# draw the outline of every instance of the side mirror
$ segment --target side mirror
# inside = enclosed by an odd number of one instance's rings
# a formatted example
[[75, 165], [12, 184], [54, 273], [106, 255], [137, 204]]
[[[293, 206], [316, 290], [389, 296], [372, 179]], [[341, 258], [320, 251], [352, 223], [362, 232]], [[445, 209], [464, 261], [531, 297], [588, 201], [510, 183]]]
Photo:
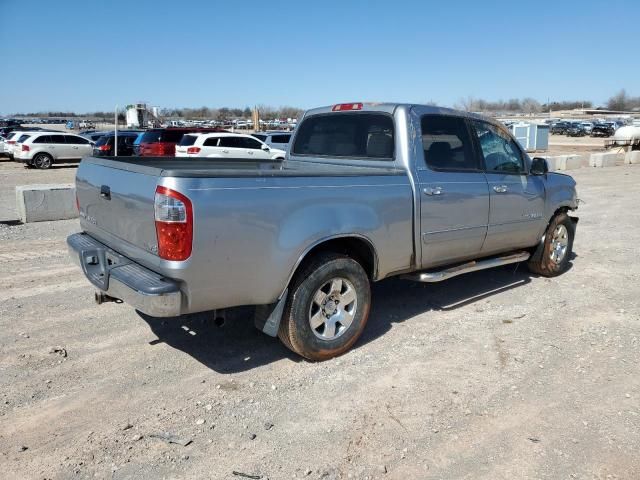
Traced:
[[548, 165], [546, 159], [539, 157], [534, 157], [532, 161], [530, 172], [533, 175], [545, 175], [549, 170]]
[[270, 151], [270, 147], [268, 145], [264, 144], [261, 147], [262, 150], [267, 152]]

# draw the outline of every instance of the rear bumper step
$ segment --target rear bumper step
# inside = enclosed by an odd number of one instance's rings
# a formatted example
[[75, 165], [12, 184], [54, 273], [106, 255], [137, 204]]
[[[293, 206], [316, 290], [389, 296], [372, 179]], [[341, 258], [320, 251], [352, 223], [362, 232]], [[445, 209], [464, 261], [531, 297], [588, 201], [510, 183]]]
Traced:
[[153, 317], [168, 317], [181, 315], [182, 295], [178, 283], [147, 269], [114, 251], [85, 233], [72, 234], [66, 239], [70, 255], [73, 261], [81, 267], [88, 280], [99, 290], [101, 299], [105, 301], [120, 300], [140, 311]]
[[417, 272], [412, 274], [404, 275], [401, 277], [408, 280], [429, 283], [440, 282], [459, 275], [472, 272], [496, 267], [509, 264], [522, 262], [528, 260], [530, 256], [530, 252], [516, 252], [507, 255], [468, 262], [463, 264], [436, 271]]

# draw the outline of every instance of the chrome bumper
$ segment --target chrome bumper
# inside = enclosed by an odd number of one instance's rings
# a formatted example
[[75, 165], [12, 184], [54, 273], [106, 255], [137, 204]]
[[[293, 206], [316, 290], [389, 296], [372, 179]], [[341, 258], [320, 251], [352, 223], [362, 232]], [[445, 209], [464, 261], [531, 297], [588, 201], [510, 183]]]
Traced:
[[181, 315], [182, 295], [178, 283], [160, 275], [124, 257], [85, 233], [78, 233], [67, 237], [67, 244], [70, 256], [75, 263], [81, 267], [88, 280], [100, 291], [113, 298], [119, 299], [146, 314], [156, 317], [168, 317]]

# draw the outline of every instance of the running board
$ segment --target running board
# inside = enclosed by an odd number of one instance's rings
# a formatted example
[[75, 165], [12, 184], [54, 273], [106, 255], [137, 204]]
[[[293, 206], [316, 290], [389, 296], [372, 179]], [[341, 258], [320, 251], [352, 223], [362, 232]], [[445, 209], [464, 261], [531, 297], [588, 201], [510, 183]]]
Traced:
[[452, 267], [443, 270], [426, 272], [418, 272], [402, 276], [404, 279], [422, 282], [430, 283], [443, 281], [456, 276], [467, 273], [525, 261], [529, 259], [531, 253], [525, 252], [518, 252], [503, 256], [490, 258], [466, 263]]

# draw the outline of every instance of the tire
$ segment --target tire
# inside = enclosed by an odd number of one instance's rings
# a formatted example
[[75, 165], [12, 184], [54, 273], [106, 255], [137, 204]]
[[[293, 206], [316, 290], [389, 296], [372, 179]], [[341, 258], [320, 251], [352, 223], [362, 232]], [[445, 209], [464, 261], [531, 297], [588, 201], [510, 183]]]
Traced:
[[371, 295], [369, 279], [365, 271], [357, 261], [345, 255], [334, 253], [321, 253], [315, 257], [295, 275], [290, 288], [278, 335], [285, 346], [308, 360], [315, 361], [326, 360], [342, 354], [351, 348], [361, 335], [369, 316], [371, 301]]
[[575, 225], [567, 213], [562, 212], [553, 217], [546, 230], [544, 240], [537, 248], [527, 263], [528, 268], [531, 272], [547, 277], [553, 277], [564, 273], [568, 268], [572, 250], [575, 233]]
[[33, 161], [33, 166], [39, 169], [46, 169], [50, 168], [53, 163], [53, 159], [50, 154], [43, 153], [39, 153], [34, 156]]

